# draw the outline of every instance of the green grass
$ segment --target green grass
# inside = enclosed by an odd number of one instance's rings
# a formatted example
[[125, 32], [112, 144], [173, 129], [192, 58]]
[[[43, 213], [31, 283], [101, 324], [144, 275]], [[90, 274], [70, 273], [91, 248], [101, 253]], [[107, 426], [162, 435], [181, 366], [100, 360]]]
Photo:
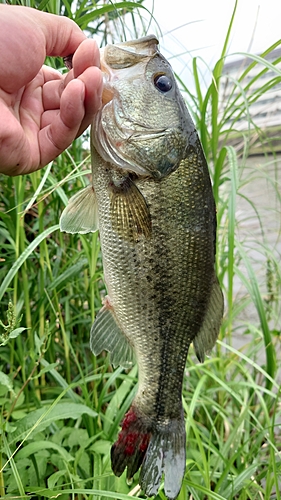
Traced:
[[[132, 486], [127, 485], [124, 477], [115, 478], [111, 472], [109, 450], [116, 437], [120, 423], [134, 396], [137, 377], [136, 366], [129, 372], [111, 369], [107, 356], [93, 357], [89, 349], [89, 330], [105, 292], [98, 235], [69, 235], [58, 232], [58, 219], [69, 197], [89, 182], [90, 156], [83, 148], [83, 139], [78, 139], [69, 150], [40, 172], [16, 178], [0, 177], [0, 321], [0, 406], [1, 410], [0, 445], [0, 494], [3, 498], [126, 499], [136, 496], [144, 498], [137, 485], [137, 476]], [[258, 95], [251, 88], [254, 82], [245, 79], [251, 68], [246, 69], [235, 84], [240, 92], [240, 100], [233, 94], [222, 114], [218, 94], [233, 18], [229, 25], [221, 57], [211, 75], [209, 87], [204, 91], [201, 83], [199, 61], [194, 57], [192, 64], [195, 92], [191, 92], [181, 83], [197, 126], [210, 167], [218, 213], [217, 269], [225, 293], [226, 311], [217, 347], [203, 365], [196, 363], [192, 350], [189, 355], [183, 387], [183, 402], [186, 415], [187, 447], [187, 468], [179, 500], [196, 499], [280, 500], [281, 476], [280, 330], [281, 290], [280, 255], [267, 241], [267, 233], [262, 213], [251, 197], [251, 187], [259, 176], [276, 188], [275, 211], [280, 213], [280, 205], [278, 169], [249, 167], [247, 159], [251, 134], [235, 132], [244, 146], [236, 149], [231, 142], [238, 115], [242, 113], [250, 118], [249, 110]], [[136, 26], [141, 7], [135, 15], [131, 12], [132, 2], [119, 2], [121, 10], [116, 10], [117, 4], [98, 2], [94, 5], [79, 0], [75, 14], [71, 14], [71, 3], [45, 0], [28, 5], [73, 17], [83, 29], [102, 35], [104, 43], [116, 33], [122, 38], [126, 37], [124, 8]], [[256, 249], [264, 262], [264, 287], [257, 276], [250, 238], [240, 239], [241, 229], [236, 210], [242, 198], [251, 211], [262, 236]], [[252, 66], [259, 64], [258, 78], [273, 67], [276, 73], [269, 85], [259, 88], [262, 95], [280, 80], [280, 70], [253, 55]], [[255, 321], [241, 320], [250, 303], [254, 311]], [[237, 350], [234, 338], [239, 334], [244, 346]], [[255, 128], [262, 148], [264, 133]], [[161, 488], [156, 500], [165, 500]], [[267, 157], [267, 164], [274, 164], [275, 158]], [[237, 296], [237, 282], [244, 292]], [[226, 128], [230, 118], [233, 124]]]

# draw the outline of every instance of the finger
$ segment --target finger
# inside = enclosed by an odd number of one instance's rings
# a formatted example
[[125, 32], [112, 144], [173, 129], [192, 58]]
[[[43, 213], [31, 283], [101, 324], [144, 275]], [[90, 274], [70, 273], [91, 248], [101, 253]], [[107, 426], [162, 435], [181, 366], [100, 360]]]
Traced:
[[32, 159], [29, 145], [24, 132], [18, 120], [0, 100], [0, 114], [1, 118], [0, 125], [1, 146], [0, 151], [0, 172], [12, 176], [24, 173], [25, 169], [29, 169], [33, 160], [37, 164], [39, 161], [39, 154], [35, 147], [33, 152], [34, 158]]
[[43, 128], [39, 133], [39, 144], [41, 155], [41, 166], [45, 165], [57, 156], [73, 142], [78, 132], [85, 113], [84, 103], [85, 93], [85, 87], [82, 81], [74, 78], [68, 85], [62, 94], [61, 101], [60, 111], [51, 123]]
[[40, 69], [44, 61], [46, 55], [45, 50], [45, 37], [43, 32], [38, 28], [34, 18], [34, 9], [19, 6], [7, 5], [0, 5], [0, 16], [1, 20], [0, 39], [1, 66], [0, 79], [0, 85], [3, 90], [9, 93], [13, 93], [25, 85], [32, 80]]
[[91, 124], [95, 113], [100, 109], [102, 103], [101, 99], [103, 87], [102, 73], [99, 68], [94, 65], [99, 63], [99, 51], [96, 44], [93, 40], [86, 39], [79, 47], [74, 55], [74, 68], [66, 74], [64, 82], [66, 87], [72, 79], [74, 74], [79, 75], [78, 78], [85, 84], [85, 115], [78, 132], [78, 136]]
[[[9, 93], [14, 92], [29, 82], [34, 78], [44, 62], [46, 55], [53, 56], [66, 56], [74, 53], [82, 41], [86, 39], [85, 35], [75, 23], [75, 22], [64, 16], [59, 16], [40, 11], [36, 9], [23, 6], [5, 5], [0, 5], [0, 11], [2, 23], [0, 33], [0, 50], [3, 61], [0, 77], [0, 83], [2, 88]], [[16, 36], [10, 36], [11, 32], [14, 35], [16, 31]]]
[[48, 126], [52, 123], [53, 123], [60, 111], [58, 107], [57, 109], [51, 109], [44, 111], [41, 117], [41, 125], [40, 129], [42, 129]]
[[51, 56], [60, 56], [62, 57], [74, 53], [82, 41], [86, 39], [85, 35], [75, 22], [65, 16], [54, 15], [31, 8], [26, 7], [10, 6], [16, 9], [19, 16], [23, 16], [27, 19], [32, 21], [37, 24], [36, 28], [41, 30], [45, 37], [45, 41], [46, 55]]
[[47, 18], [45, 17], [45, 13], [37, 11], [40, 17], [41, 28], [45, 35], [46, 45], [46, 55], [53, 56], [61, 56], [59, 57], [67, 56], [75, 52], [82, 41], [86, 39], [85, 35], [75, 22], [64, 16], [58, 16], [51, 14], [47, 14]]
[[42, 72], [44, 80], [44, 83], [55, 80], [63, 80], [64, 78], [64, 76], [59, 72], [61, 71], [56, 70], [50, 66], [44, 65], [42, 67]]
[[43, 106], [44, 110], [52, 110], [56, 109], [59, 110], [60, 106], [60, 101], [62, 93], [64, 89], [64, 84], [62, 80], [61, 81], [57, 80], [53, 80], [48, 82], [44, 84], [42, 90], [42, 94]]
[[92, 123], [94, 116], [101, 107], [102, 103], [102, 92], [103, 86], [102, 73], [98, 68], [94, 67], [89, 67], [77, 78], [84, 83], [85, 89], [85, 100], [84, 98], [85, 113], [79, 129], [78, 134], [79, 135]]
[[99, 51], [98, 47], [96, 43], [93, 39], [85, 39], [77, 49], [73, 57], [72, 63], [73, 67], [74, 76], [75, 78], [82, 74], [88, 67], [95, 66], [100, 67], [100, 58]]
[[[81, 135], [84, 130], [92, 123], [94, 115], [97, 112], [101, 105], [102, 83], [102, 76], [97, 68], [92, 67], [87, 69], [78, 79], [82, 81], [85, 87], [84, 110], [84, 114], [77, 133], [77, 136]], [[64, 83], [56, 81], [54, 82], [47, 82], [43, 88], [43, 100], [44, 112], [41, 119], [41, 128], [48, 126], [55, 118], [59, 112], [60, 106], [62, 106], [61, 97]], [[67, 87], [69, 99], [73, 100], [73, 89], [76, 87], [72, 87]]]

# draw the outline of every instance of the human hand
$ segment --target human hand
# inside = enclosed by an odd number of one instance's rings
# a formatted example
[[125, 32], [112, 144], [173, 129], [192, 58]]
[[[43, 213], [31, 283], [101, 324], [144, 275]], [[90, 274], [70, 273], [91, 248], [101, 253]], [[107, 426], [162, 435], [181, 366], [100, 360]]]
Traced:
[[[91, 122], [94, 114], [101, 105], [102, 77], [99, 67], [99, 51], [95, 42], [87, 38], [76, 24], [66, 17], [49, 14], [31, 8], [0, 4], [0, 172], [9, 175], [16, 175], [30, 173], [44, 166], [56, 157], [71, 144], [73, 140], [83, 132]], [[73, 69], [64, 76], [54, 69], [43, 65], [46, 56], [66, 56], [73, 54]]]

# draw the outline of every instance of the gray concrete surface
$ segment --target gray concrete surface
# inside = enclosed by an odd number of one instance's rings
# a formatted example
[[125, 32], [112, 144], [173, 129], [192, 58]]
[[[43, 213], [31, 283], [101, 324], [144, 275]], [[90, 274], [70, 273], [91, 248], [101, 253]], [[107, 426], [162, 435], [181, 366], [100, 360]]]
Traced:
[[[267, 273], [267, 256], [265, 247], [270, 255], [274, 257], [281, 275], [281, 155], [276, 158], [270, 156], [254, 156], [247, 159], [240, 181], [240, 186], [237, 201], [236, 219], [237, 223], [237, 233], [239, 241], [248, 255], [253, 269], [258, 279], [263, 298], [268, 298]], [[235, 320], [235, 329], [233, 333], [233, 345], [237, 348], [242, 348], [250, 342], [252, 336], [244, 334], [247, 324], [255, 325], [259, 329], [259, 317], [254, 305], [251, 301], [241, 312]], [[270, 322], [270, 328], [281, 331], [281, 299], [280, 295], [281, 285], [277, 270], [273, 268], [271, 278], [273, 292], [278, 298]], [[234, 284], [235, 301], [239, 301], [249, 297], [247, 290], [241, 281], [236, 276]], [[277, 354], [281, 362], [280, 335], [272, 337], [277, 347]], [[239, 267], [247, 277], [247, 271], [244, 265], [240, 262]], [[264, 362], [264, 355], [260, 362]]]

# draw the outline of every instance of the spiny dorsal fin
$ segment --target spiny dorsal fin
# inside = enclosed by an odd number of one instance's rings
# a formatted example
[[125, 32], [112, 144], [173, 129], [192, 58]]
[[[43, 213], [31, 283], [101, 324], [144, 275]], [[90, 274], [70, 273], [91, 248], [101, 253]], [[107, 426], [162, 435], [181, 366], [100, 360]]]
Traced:
[[127, 175], [124, 180], [117, 185], [113, 183], [110, 185], [111, 195], [111, 204], [110, 208], [112, 224], [115, 231], [123, 238], [130, 241], [138, 241], [142, 233], [147, 238], [149, 238], [151, 234], [151, 220], [149, 210], [145, 200], [143, 196], [132, 180]]
[[130, 367], [134, 362], [134, 351], [129, 341], [118, 324], [113, 308], [110, 304], [109, 298], [107, 298], [106, 303], [99, 312], [92, 326], [90, 336], [90, 348], [95, 355], [99, 354], [104, 350], [105, 350], [111, 353], [110, 360], [114, 367], [120, 365], [126, 368]]
[[222, 292], [218, 281], [216, 277], [212, 289], [209, 306], [204, 319], [203, 323], [199, 332], [193, 341], [194, 349], [197, 357], [200, 362], [204, 362], [204, 358], [206, 353], [212, 349], [216, 342], [221, 324], [223, 314], [224, 306], [224, 301]]
[[88, 186], [77, 193], [72, 197], [71, 197], [60, 218], [60, 230], [72, 234], [78, 233], [82, 234], [98, 231], [98, 213], [96, 196], [92, 186]]

